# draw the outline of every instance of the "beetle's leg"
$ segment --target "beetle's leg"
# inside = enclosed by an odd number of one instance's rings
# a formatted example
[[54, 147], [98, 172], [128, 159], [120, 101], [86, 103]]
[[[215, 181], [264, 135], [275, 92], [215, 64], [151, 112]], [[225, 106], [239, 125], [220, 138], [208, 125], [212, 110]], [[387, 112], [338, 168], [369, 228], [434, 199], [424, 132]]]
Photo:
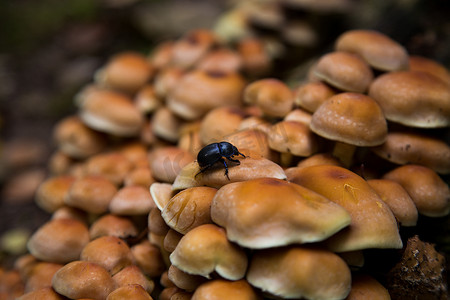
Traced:
[[204, 172], [213, 165], [208, 165], [200, 169], [200, 171], [196, 174], [194, 178], [195, 178], [200, 174]]
[[238, 155], [240, 155], [244, 158], [245, 158], [247, 157], [243, 154], [239, 152], [238, 151]]
[[230, 179], [228, 175], [228, 167], [226, 163], [225, 159], [221, 158], [220, 160], [222, 161], [225, 167], [225, 175], [228, 179], [229, 181]]
[[240, 161], [239, 160], [228, 157], [227, 159], [230, 161], [237, 163], [239, 165], [240, 165]]

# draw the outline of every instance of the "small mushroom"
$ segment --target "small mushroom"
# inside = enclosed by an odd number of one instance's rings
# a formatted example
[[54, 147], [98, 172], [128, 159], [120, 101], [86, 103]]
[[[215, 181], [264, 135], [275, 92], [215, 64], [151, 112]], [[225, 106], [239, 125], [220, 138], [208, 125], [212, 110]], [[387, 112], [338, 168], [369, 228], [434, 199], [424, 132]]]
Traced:
[[127, 186], [121, 188], [114, 196], [109, 204], [109, 211], [114, 214], [119, 215], [145, 215], [149, 213], [152, 208], [157, 207], [151, 196], [149, 189], [141, 186]]
[[112, 276], [112, 278], [116, 287], [121, 287], [129, 285], [139, 285], [144, 288], [144, 290], [150, 293], [154, 290], [155, 284], [152, 280], [146, 277], [139, 268], [139, 267], [135, 265], [131, 265], [124, 268]]
[[101, 153], [91, 157], [86, 161], [85, 169], [86, 175], [101, 176], [109, 180], [117, 186], [121, 186], [126, 176], [130, 171], [134, 165], [127, 158], [125, 155], [117, 151], [110, 152]]
[[429, 168], [422, 166], [412, 164], [398, 167], [390, 171], [383, 176], [384, 179], [388, 179], [397, 182], [408, 192], [415, 204], [419, 213], [426, 216], [433, 217], [440, 217], [448, 215], [450, 212], [450, 191], [449, 187], [441, 177], [435, 172]]
[[141, 285], [137, 284], [130, 284], [128, 285], [122, 286], [117, 288], [113, 291], [107, 296], [106, 300], [120, 300], [124, 299], [145, 300], [153, 300], [153, 299]]
[[155, 179], [159, 181], [166, 182], [170, 183], [173, 182], [181, 170], [187, 165], [195, 159], [188, 151], [173, 146], [164, 147], [156, 148], [149, 153], [150, 168]]
[[15, 299], [18, 300], [38, 300], [42, 299], [51, 300], [64, 300], [65, 298], [54, 291], [51, 287], [46, 287], [48, 288], [44, 288], [37, 290], [31, 291], [24, 294], [17, 298]]
[[200, 138], [201, 142], [205, 145], [215, 142], [220, 142], [227, 136], [231, 135], [238, 131], [240, 125], [245, 115], [244, 111], [239, 108], [235, 107], [224, 106], [212, 110], [207, 113], [202, 120], [199, 133]]
[[158, 277], [166, 270], [166, 266], [163, 259], [161, 252], [159, 248], [151, 244], [148, 240], [145, 240], [131, 247], [131, 250], [137, 266], [141, 269], [143, 273], [151, 278]]
[[72, 299], [86, 298], [90, 298], [98, 300], [105, 300], [109, 294], [114, 290], [114, 283], [109, 273], [102, 267], [94, 263], [82, 261], [72, 261], [56, 272], [52, 280], [52, 287], [57, 293]]
[[181, 289], [186, 291], [191, 292], [197, 289], [197, 287], [206, 281], [206, 278], [202, 276], [189, 274], [181, 270], [173, 265], [171, 265], [168, 270], [168, 279], [176, 286]]
[[332, 96], [336, 94], [335, 90], [325, 83], [321, 81], [312, 81], [301, 85], [295, 90], [295, 104], [301, 107], [310, 112], [316, 111], [319, 106], [325, 101]]
[[25, 293], [51, 287], [52, 285], [52, 278], [59, 269], [63, 267], [63, 264], [44, 262], [38, 262], [29, 268], [31, 269], [27, 273], [25, 284]]
[[252, 257], [247, 275], [247, 279], [250, 284], [274, 295], [288, 299], [300, 298], [321, 300], [330, 299], [343, 299], [349, 294], [351, 287], [351, 275], [350, 270], [346, 263], [337, 255], [329, 251], [322, 249], [297, 246], [283, 247], [260, 250], [254, 253]]
[[429, 58], [416, 55], [409, 55], [409, 71], [416, 71], [425, 72], [437, 77], [441, 80], [448, 85], [450, 85], [450, 73], [445, 66], [441, 64], [436, 61]]
[[35, 202], [39, 207], [47, 212], [51, 213], [62, 207], [64, 204], [64, 200], [67, 195], [72, 184], [76, 179], [72, 176], [66, 175], [57, 176], [48, 178], [43, 182], [39, 186], [36, 192], [35, 197]]
[[192, 296], [191, 300], [219, 300], [223, 299], [246, 300], [260, 300], [261, 298], [254, 289], [247, 281], [243, 279], [235, 281], [229, 281], [221, 279], [216, 279], [214, 280], [208, 281], [202, 284], [197, 288]]
[[379, 32], [370, 30], [349, 30], [338, 37], [335, 46], [336, 50], [341, 51], [345, 51], [355, 53], [361, 56], [369, 65], [375, 69], [383, 71], [391, 71], [406, 70], [408, 67], [408, 54], [404, 47], [389, 37]]
[[352, 278], [352, 285], [351, 290], [349, 294], [345, 300], [362, 300], [369, 299], [390, 300], [391, 298], [387, 289], [373, 277], [366, 274], [355, 274]]
[[153, 113], [158, 108], [162, 105], [162, 102], [157, 95], [154, 85], [148, 84], [140, 88], [134, 98], [134, 102], [139, 111], [143, 114], [146, 115]]
[[362, 93], [366, 92], [374, 76], [372, 71], [368, 64], [358, 55], [347, 52], [338, 52], [329, 53], [321, 57], [315, 67], [315, 76], [321, 80], [334, 87], [345, 92], [351, 92]]
[[212, 224], [204, 224], [193, 229], [183, 236], [173, 252], [171, 253], [170, 258], [171, 263], [183, 271], [190, 274], [200, 275], [209, 278], [212, 272], [216, 272], [225, 279], [234, 280], [242, 279], [245, 275], [247, 264], [247, 257], [243, 249], [227, 240], [227, 237], [224, 229]]
[[167, 141], [174, 143], [178, 141], [180, 134], [180, 129], [184, 122], [181, 118], [176, 115], [169, 109], [165, 106], [162, 106], [155, 112], [151, 119], [152, 125], [152, 129], [155, 135], [160, 138]]
[[114, 236], [123, 239], [129, 237], [133, 237], [138, 235], [138, 230], [135, 225], [129, 218], [112, 214], [106, 214], [98, 219], [90, 226], [89, 231], [90, 239], [93, 240], [100, 237], [105, 236]]
[[350, 215], [340, 206], [317, 194], [301, 186], [281, 180], [272, 178], [261, 178], [226, 185], [217, 192], [211, 204], [211, 218], [217, 224], [225, 228], [228, 239], [245, 247], [258, 249], [288, 245], [294, 243], [305, 243], [322, 241], [350, 224]]

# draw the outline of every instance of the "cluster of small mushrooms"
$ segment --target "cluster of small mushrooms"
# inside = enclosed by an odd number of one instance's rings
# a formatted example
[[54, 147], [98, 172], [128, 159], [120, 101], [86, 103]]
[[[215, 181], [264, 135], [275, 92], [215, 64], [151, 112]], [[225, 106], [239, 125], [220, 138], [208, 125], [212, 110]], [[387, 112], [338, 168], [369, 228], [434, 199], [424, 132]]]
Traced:
[[[17, 299], [193, 299], [390, 299], [387, 289], [372, 276], [355, 271], [364, 265], [364, 249], [400, 249], [403, 245], [398, 226], [415, 226], [419, 214], [431, 217], [446, 216], [450, 211], [450, 191], [440, 175], [450, 173], [450, 147], [437, 136], [426, 132], [450, 126], [450, 74], [442, 65], [423, 57], [410, 56], [401, 45], [381, 33], [365, 30], [348, 31], [338, 37], [333, 52], [323, 55], [311, 68], [308, 79], [294, 87], [268, 76], [272, 60], [258, 39], [247, 38], [232, 46], [225, 46], [211, 30], [195, 30], [178, 39], [163, 43], [147, 57], [138, 53], [127, 52], [116, 55], [95, 74], [94, 82], [76, 96], [77, 114], [63, 119], [53, 130], [57, 149], [49, 162], [50, 175], [40, 186], [36, 194], [36, 203], [53, 217], [35, 232], [28, 241], [29, 253], [16, 260], [15, 270], [24, 284], [23, 295]], [[241, 163], [228, 161], [228, 178], [221, 161], [201, 173], [196, 154], [206, 145], [224, 141], [236, 146], [245, 157], [233, 157]], [[390, 170], [379, 170], [366, 161], [375, 158], [389, 162]], [[361, 162], [367, 164], [362, 175], [357, 170]]]

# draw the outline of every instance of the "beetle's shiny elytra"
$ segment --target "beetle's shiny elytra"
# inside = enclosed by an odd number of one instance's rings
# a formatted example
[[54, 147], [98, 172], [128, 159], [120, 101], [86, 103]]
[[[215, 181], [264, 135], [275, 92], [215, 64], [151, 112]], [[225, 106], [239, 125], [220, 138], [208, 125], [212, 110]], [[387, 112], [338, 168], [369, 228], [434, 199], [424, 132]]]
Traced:
[[240, 161], [236, 159], [233, 159], [233, 156], [240, 155], [245, 158], [246, 156], [240, 152], [235, 146], [230, 143], [226, 142], [221, 142], [217, 143], [213, 143], [206, 146], [200, 150], [197, 156], [197, 161], [200, 167], [200, 171], [196, 175], [204, 172], [218, 162], [223, 162], [225, 169], [225, 176], [230, 180], [228, 173], [228, 166], [226, 160], [240, 164]]

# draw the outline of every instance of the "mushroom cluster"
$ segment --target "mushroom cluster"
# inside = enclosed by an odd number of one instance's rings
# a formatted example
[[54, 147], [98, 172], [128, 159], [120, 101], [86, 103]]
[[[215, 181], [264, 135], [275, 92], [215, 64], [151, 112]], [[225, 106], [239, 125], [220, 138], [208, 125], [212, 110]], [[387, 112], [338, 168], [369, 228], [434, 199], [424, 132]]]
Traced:
[[[64, 119], [55, 127], [54, 134], [57, 150], [48, 162], [50, 175], [37, 189], [36, 203], [53, 217], [33, 234], [28, 242], [29, 253], [16, 260], [16, 271], [25, 286], [21, 299], [193, 299], [361, 299], [359, 295], [389, 299], [389, 293], [375, 277], [362, 271], [366, 249], [402, 249], [403, 243], [398, 226], [415, 226], [419, 215], [441, 217], [450, 213], [450, 191], [440, 174], [449, 174], [450, 147], [434, 135], [425, 135], [421, 128], [444, 128], [450, 125], [450, 75], [444, 67], [426, 58], [409, 56], [402, 46], [381, 33], [363, 30], [349, 31], [338, 37], [335, 51], [321, 57], [311, 70], [308, 81], [292, 87], [275, 78], [251, 79], [270, 67], [272, 60], [257, 39], [243, 39], [234, 47], [225, 46], [211, 30], [195, 30], [176, 40], [163, 43], [147, 57], [139, 53], [127, 52], [116, 55], [95, 74], [94, 82], [76, 95], [77, 114]], [[244, 155], [226, 161], [229, 169], [226, 177], [223, 163], [214, 164], [203, 170], [196, 158], [203, 146], [224, 141], [233, 145]], [[374, 168], [368, 161], [379, 156], [392, 163], [389, 171]], [[364, 174], [358, 174], [355, 168], [362, 163], [367, 164]]]

